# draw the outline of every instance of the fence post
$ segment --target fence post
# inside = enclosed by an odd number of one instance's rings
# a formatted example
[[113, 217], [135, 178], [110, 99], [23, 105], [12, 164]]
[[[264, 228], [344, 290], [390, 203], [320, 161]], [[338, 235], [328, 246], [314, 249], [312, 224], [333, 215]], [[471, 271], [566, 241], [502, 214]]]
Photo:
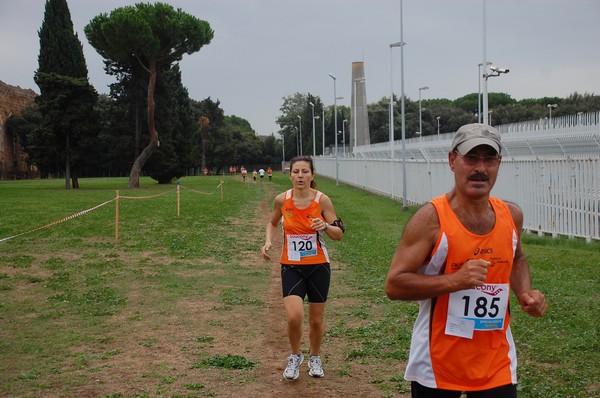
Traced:
[[180, 183], [178, 180], [177, 187], [177, 216], [180, 217]]
[[115, 204], [116, 202], [115, 215], [115, 243], [118, 243], [119, 237], [118, 229], [119, 223], [119, 190], [116, 190], [116, 197]]

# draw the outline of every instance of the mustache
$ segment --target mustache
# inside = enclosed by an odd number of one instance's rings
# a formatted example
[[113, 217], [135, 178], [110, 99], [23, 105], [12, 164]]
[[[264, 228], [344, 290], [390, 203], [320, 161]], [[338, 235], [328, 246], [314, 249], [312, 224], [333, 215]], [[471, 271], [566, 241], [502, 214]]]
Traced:
[[477, 172], [468, 177], [469, 182], [470, 181], [485, 181], [489, 180], [489, 178], [486, 174]]

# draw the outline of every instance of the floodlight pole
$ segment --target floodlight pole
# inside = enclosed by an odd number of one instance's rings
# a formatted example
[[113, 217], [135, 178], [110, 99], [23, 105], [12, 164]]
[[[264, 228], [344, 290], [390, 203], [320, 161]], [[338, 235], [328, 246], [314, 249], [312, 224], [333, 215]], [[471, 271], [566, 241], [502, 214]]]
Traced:
[[297, 115], [297, 116], [299, 120], [299, 133], [300, 139], [299, 137], [300, 149], [300, 156], [303, 156], [302, 143], [302, 117], [299, 115]]
[[328, 75], [333, 79], [334, 87], [334, 132], [335, 146], [334, 144], [335, 152], [335, 170], [336, 182], [336, 186], [339, 186], [338, 165], [338, 160], [337, 137], [337, 104], [336, 81], [336, 77], [331, 73]]
[[[492, 77], [496, 77], [509, 72], [509, 69], [498, 68], [493, 66], [489, 66], [492, 71], [491, 73], [485, 73], [481, 76], [484, 78], [484, 83], [483, 106], [483, 124], [487, 125], [491, 125], [491, 122], [489, 120], [489, 114], [492, 111], [488, 111], [488, 99], [487, 82], [488, 78]], [[486, 64], [489, 65], [489, 63]], [[486, 68], [487, 70], [487, 65]]]
[[419, 88], [419, 129], [420, 141], [422, 141], [423, 132], [422, 129], [422, 108], [421, 106], [422, 96], [421, 94], [423, 90], [428, 90], [429, 88], [428, 86], [424, 86]]
[[406, 179], [407, 175], [406, 168], [406, 131], [405, 108], [404, 76], [404, 49], [405, 43], [403, 40], [403, 23], [402, 0], [400, 0], [400, 19], [401, 42], [404, 44], [400, 47], [401, 53], [401, 115], [402, 121], [401, 125], [402, 133], [402, 160], [403, 182], [403, 210], [406, 211], [408, 210], [407, 196], [407, 183]]
[[343, 153], [345, 159], [347, 155], [346, 150], [346, 146], [345, 129], [345, 125], [348, 121], [349, 120], [345, 119], [342, 121], [343, 125], [342, 135], [343, 139], [342, 141], [343, 147]]
[[394, 150], [395, 152], [394, 145], [395, 141], [394, 122], [393, 107], [394, 103], [393, 98], [393, 47], [403, 47], [406, 43], [400, 41], [389, 45], [390, 49], [390, 92], [389, 115], [389, 130], [390, 152], [390, 163], [391, 169], [390, 176], [391, 180], [390, 191], [390, 197], [394, 198], [395, 177], [394, 168], [394, 156], [395, 158]]
[[483, 0], [483, 16], [482, 14], [483, 26], [482, 38], [483, 46], [483, 55], [482, 66], [484, 66], [484, 74], [479, 76], [484, 78], [483, 90], [482, 107], [483, 105], [482, 114], [482, 123], [486, 125], [488, 124], [488, 103], [487, 70], [489, 64], [487, 60], [487, 51], [486, 47], [487, 43], [487, 38], [486, 15], [486, 0]]
[[311, 102], [309, 102], [310, 105], [312, 109], [312, 128], [313, 148], [313, 158], [316, 157], [316, 148], [315, 141], [316, 143], [315, 136], [315, 121], [314, 108], [314, 104]]
[[282, 139], [282, 172], [284, 171], [285, 167], [285, 136], [284, 131], [281, 131]]
[[557, 107], [558, 106], [555, 102], [555, 104], [547, 104], [548, 110], [549, 110], [549, 114], [548, 129], [550, 129], [552, 125], [552, 109]]
[[325, 108], [323, 105], [322, 114], [322, 155], [325, 156]]

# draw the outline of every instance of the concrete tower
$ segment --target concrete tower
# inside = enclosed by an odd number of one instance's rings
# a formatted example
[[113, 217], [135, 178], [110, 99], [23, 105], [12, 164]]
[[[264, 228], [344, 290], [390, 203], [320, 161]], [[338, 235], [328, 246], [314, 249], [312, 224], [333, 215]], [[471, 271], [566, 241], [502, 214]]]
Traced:
[[366, 93], [366, 83], [364, 71], [364, 62], [352, 62], [352, 73], [351, 90], [352, 94], [351, 101], [351, 117], [349, 123], [350, 129], [349, 134], [350, 136], [348, 140], [349, 144], [349, 152], [353, 152], [355, 146], [370, 145], [370, 137], [368, 117]]

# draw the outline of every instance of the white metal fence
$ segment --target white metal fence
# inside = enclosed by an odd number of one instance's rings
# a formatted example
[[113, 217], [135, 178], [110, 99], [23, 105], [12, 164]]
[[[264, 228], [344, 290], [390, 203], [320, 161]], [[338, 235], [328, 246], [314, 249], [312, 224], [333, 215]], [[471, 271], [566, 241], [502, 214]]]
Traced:
[[[503, 159], [493, 195], [520, 205], [524, 213], [524, 229], [541, 234], [561, 235], [584, 238], [589, 241], [600, 240], [600, 112], [590, 114], [553, 118], [551, 126], [530, 122], [499, 126], [503, 142]], [[406, 168], [406, 197], [409, 204], [421, 204], [452, 189], [455, 181], [447, 163], [447, 156], [453, 134], [439, 135], [407, 140], [405, 144]], [[356, 147], [352, 156], [337, 158], [338, 180], [344, 183], [397, 199], [403, 198], [403, 174], [401, 141], [395, 141], [394, 146], [394, 159], [391, 160], [390, 143], [385, 143]], [[315, 166], [318, 174], [336, 179], [336, 157], [328, 156], [315, 158]]]

